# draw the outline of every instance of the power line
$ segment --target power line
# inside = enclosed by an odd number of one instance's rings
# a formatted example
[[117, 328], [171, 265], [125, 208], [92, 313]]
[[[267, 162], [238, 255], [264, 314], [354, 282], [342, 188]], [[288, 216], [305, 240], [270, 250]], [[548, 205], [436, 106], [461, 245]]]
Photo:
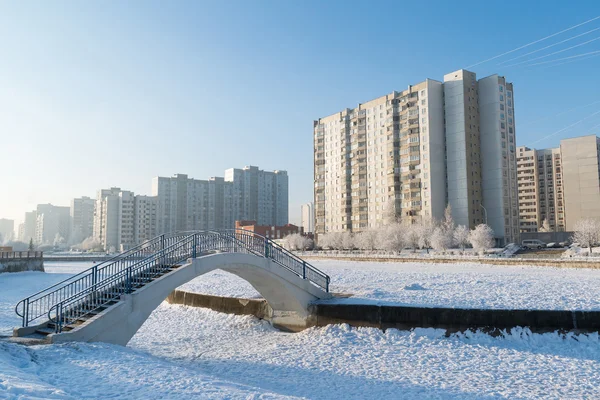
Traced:
[[575, 107], [559, 113], [558, 114], [554, 114], [548, 117], [548, 116], [543, 117], [533, 121], [527, 122], [525, 123], [520, 125], [521, 128], [550, 118], [555, 117], [581, 109], [589, 107], [596, 104], [600, 103], [600, 100], [599, 100], [589, 104]]
[[536, 141], [529, 144], [529, 146], [533, 146], [535, 144], [554, 136], [569, 129], [598, 114], [600, 114], [600, 110], [597, 111], [570, 125], [540, 139]]
[[508, 65], [504, 67], [511, 67], [520, 65], [528, 63], [532, 61], [538, 60], [567, 51], [584, 45], [595, 41], [600, 39], [600, 37], [598, 37], [579, 44], [551, 53], [531, 59], [517, 63]]
[[596, 51], [581, 54], [552, 60], [529, 64], [524, 65], [524, 67], [527, 67], [539, 65], [565, 60], [578, 58], [594, 54], [599, 54], [600, 50]]
[[581, 26], [594, 21], [600, 19], [600, 15], [596, 17], [579, 24], [573, 26], [561, 31], [545, 37], [537, 40], [509, 51], [501, 54], [482, 61], [466, 67], [468, 69], [473, 67], [495, 59], [499, 58], [503, 56], [517, 51], [530, 46], [548, 39]]
[[600, 28], [596, 28], [591, 30], [575, 36], [569, 38], [561, 41], [533, 51], [524, 54], [499, 63], [496, 65], [502, 65], [507, 63], [524, 57], [533, 54], [547, 49], [561, 44], [572, 40], [590, 33], [600, 30]]
[[545, 67], [542, 68], [544, 69], [562, 65], [567, 64], [572, 62], [581, 61], [587, 59], [596, 57], [600, 56], [600, 54], [595, 54], [587, 56], [586, 56], [579, 59], [575, 59], [567, 61], [562, 62], [557, 64], [551, 65], [549, 65]]

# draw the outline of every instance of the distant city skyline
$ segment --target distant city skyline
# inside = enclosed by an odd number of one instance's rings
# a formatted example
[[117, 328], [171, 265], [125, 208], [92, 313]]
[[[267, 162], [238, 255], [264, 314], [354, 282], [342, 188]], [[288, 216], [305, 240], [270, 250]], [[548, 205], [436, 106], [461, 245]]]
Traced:
[[[471, 0], [456, 8], [452, 2], [357, 4], [349, 8], [345, 2], [232, 2], [228, 4], [187, 2], [169, 3], [150, 1], [134, 5], [120, 2], [35, 4], [0, 3], [0, 35], [14, 39], [0, 43], [0, 49], [6, 62], [0, 64], [0, 129], [3, 152], [3, 192], [11, 195], [0, 196], [0, 218], [14, 219], [17, 227], [26, 213], [45, 203], [67, 207], [73, 198], [95, 195], [96, 189], [117, 186], [142, 194], [152, 193], [148, 177], [184, 174], [199, 178], [218, 175], [232, 165], [258, 165], [267, 170], [288, 170], [290, 222], [299, 224], [301, 205], [313, 200], [312, 120], [395, 90], [404, 91], [409, 84], [465, 67], [483, 77], [496, 73], [511, 78], [519, 95], [515, 119], [518, 132], [517, 145], [538, 148], [556, 147], [561, 139], [600, 133], [599, 62], [592, 31], [600, 26], [600, 6], [592, 0], [577, 3], [551, 2], [544, 5], [513, 0], [502, 3], [503, 10], [520, 10], [509, 14], [492, 14], [488, 4]], [[365, 48], [371, 57], [355, 57], [355, 48]], [[468, 24], [449, 24], [464, 17], [465, 9], [469, 12]], [[348, 20], [361, 20], [363, 24], [347, 24]], [[400, 22], [397, 15], [412, 15]]]

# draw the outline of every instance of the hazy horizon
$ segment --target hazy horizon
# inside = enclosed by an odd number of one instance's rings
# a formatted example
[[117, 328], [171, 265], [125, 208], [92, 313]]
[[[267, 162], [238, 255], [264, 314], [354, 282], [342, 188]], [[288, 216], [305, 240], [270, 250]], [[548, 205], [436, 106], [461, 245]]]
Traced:
[[289, 176], [290, 222], [299, 223], [300, 205], [313, 200], [313, 121], [426, 79], [443, 80], [444, 74], [463, 68], [476, 72], [479, 79], [498, 72], [514, 83], [517, 144], [538, 148], [556, 147], [561, 139], [600, 133], [600, 74], [600, 18], [600, 5], [592, 1], [581, 1], [577, 8], [563, 2], [546, 2], [543, 7], [510, 0], [495, 12], [488, 4], [472, 1], [455, 8], [451, 2], [433, 1], [426, 4], [391, 2], [351, 5], [346, 2], [230, 2], [226, 4], [196, 2], [10, 3], [0, 3], [0, 34], [7, 39], [0, 44], [4, 62], [0, 66], [0, 124], [3, 168], [0, 218], [15, 219], [15, 231], [26, 213], [45, 203], [68, 206], [72, 197], [95, 197], [97, 189], [117, 187], [140, 194], [151, 194], [151, 178], [181, 173], [200, 180], [223, 175], [226, 169], [253, 165], [265, 170], [286, 170]]

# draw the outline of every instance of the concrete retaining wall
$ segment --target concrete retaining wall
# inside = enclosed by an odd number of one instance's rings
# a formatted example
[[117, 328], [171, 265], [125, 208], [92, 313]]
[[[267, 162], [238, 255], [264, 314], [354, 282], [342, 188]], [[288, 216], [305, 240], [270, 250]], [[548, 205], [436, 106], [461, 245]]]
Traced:
[[482, 329], [490, 331], [508, 329], [516, 327], [528, 327], [535, 332], [545, 332], [559, 330], [570, 331], [595, 332], [600, 331], [600, 311], [527, 310], [464, 309], [440, 308], [427, 308], [380, 305], [346, 304], [313, 304], [311, 308], [311, 324], [315, 326], [325, 326], [331, 324], [347, 323], [354, 326], [376, 327], [382, 329], [394, 328], [404, 330], [420, 327], [442, 328], [452, 332], [473, 329]]
[[[348, 324], [355, 327], [372, 327], [384, 330], [391, 328], [408, 330], [419, 327], [428, 328], [428, 327], [445, 329], [452, 332], [480, 329], [493, 333], [500, 330], [506, 330], [516, 327], [528, 327], [534, 332], [564, 331], [595, 332], [600, 331], [600, 311], [523, 310], [466, 309], [410, 307], [369, 304], [344, 304], [316, 303], [309, 306], [310, 315], [307, 321], [307, 327], [316, 326], [320, 327], [332, 324]], [[272, 311], [265, 300], [232, 298], [193, 293], [176, 290], [167, 299], [168, 303], [208, 308], [220, 312], [241, 315], [253, 315], [259, 318], [269, 320]]]
[[30, 259], [4, 259], [0, 260], [0, 273], [9, 272], [39, 271], [44, 272], [43, 258], [34, 258]]
[[524, 265], [531, 266], [541, 266], [565, 268], [583, 268], [600, 269], [600, 261], [573, 260], [571, 259], [555, 259], [551, 260], [541, 259], [500, 258], [485, 257], [477, 258], [470, 257], [460, 258], [441, 258], [434, 257], [430, 258], [406, 257], [359, 257], [345, 256], [335, 257], [302, 255], [301, 257], [306, 260], [316, 259], [346, 261], [377, 262], [418, 263], [475, 263], [493, 265], [520, 266]]
[[201, 294], [175, 290], [167, 297], [166, 301], [171, 304], [180, 304], [195, 307], [209, 308], [215, 311], [231, 314], [242, 315], [252, 315], [261, 319], [269, 319], [272, 314], [272, 309], [264, 299], [249, 299], [225, 297]]

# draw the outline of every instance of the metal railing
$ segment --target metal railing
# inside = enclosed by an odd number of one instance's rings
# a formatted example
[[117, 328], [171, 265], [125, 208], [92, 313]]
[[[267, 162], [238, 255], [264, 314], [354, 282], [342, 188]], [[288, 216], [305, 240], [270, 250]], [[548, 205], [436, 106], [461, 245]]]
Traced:
[[41, 251], [12, 251], [10, 252], [0, 252], [0, 259], [20, 259], [43, 258], [43, 252]]
[[129, 293], [167, 271], [174, 266], [190, 258], [200, 257], [211, 252], [226, 252], [247, 253], [271, 259], [275, 263], [328, 292], [330, 280], [329, 276], [267, 238], [249, 231], [239, 230], [209, 231], [181, 232], [175, 234], [159, 236], [106, 261], [20, 301], [15, 307], [15, 311], [22, 319], [22, 326], [25, 327], [45, 316], [56, 324], [57, 333], [61, 331], [62, 327], [119, 298], [122, 294]]

